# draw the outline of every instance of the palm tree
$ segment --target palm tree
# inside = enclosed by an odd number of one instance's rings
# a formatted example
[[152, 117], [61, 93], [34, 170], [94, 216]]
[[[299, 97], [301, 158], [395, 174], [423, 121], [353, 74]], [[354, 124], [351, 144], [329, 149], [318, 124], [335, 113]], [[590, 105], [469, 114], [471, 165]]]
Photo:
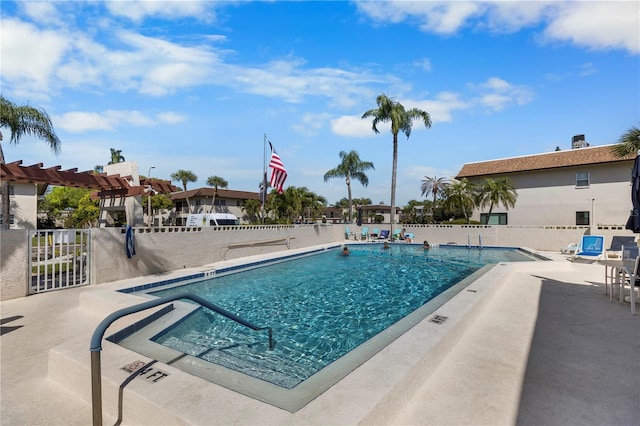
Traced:
[[362, 119], [373, 117], [372, 126], [373, 131], [377, 134], [379, 133], [377, 126], [380, 123], [390, 122], [393, 136], [393, 160], [391, 190], [391, 219], [390, 227], [392, 232], [394, 227], [396, 182], [397, 168], [398, 133], [401, 132], [405, 134], [408, 140], [411, 133], [414, 119], [421, 119], [428, 129], [431, 125], [431, 120], [428, 113], [416, 108], [405, 110], [404, 106], [383, 94], [378, 96], [376, 100], [378, 108], [372, 109], [363, 114]]
[[514, 207], [517, 197], [517, 193], [508, 178], [500, 178], [496, 179], [490, 178], [486, 178], [482, 184], [480, 189], [479, 206], [483, 208], [489, 205], [489, 211], [487, 217], [487, 223], [488, 223], [493, 207], [502, 203], [507, 210], [512, 207]]
[[125, 161], [125, 157], [121, 155], [122, 151], [123, 150], [117, 150], [113, 148], [110, 148], [111, 154], [111, 159], [108, 163], [108, 165], [120, 163]]
[[635, 156], [640, 150], [640, 130], [636, 126], [632, 127], [624, 134], [618, 139], [618, 143], [612, 147], [612, 151], [616, 157], [621, 158], [629, 156]]
[[260, 212], [261, 210], [260, 201], [251, 199], [245, 200], [241, 208], [246, 215], [246, 219], [251, 223], [257, 223], [259, 219]]
[[187, 191], [187, 182], [196, 182], [198, 178], [193, 172], [186, 170], [181, 169], [176, 172], [170, 175], [171, 179], [174, 181], [178, 181], [182, 183], [188, 208], [188, 212], [191, 213], [191, 209], [188, 196], [186, 195]]
[[[21, 138], [26, 135], [30, 135], [43, 140], [48, 143], [53, 152], [57, 155], [60, 151], [60, 141], [55, 132], [51, 121], [46, 111], [25, 105], [17, 105], [0, 95], [0, 128], [8, 127], [11, 133], [10, 144], [18, 144]], [[2, 205], [2, 229], [9, 229], [10, 225], [10, 202], [9, 185], [8, 181], [3, 180], [1, 184], [1, 193], [0, 198]], [[0, 164], [5, 164], [5, 159], [2, 148], [2, 133], [0, 133]]]
[[442, 198], [445, 194], [445, 190], [449, 183], [446, 178], [437, 178], [436, 176], [432, 177], [425, 176], [425, 178], [422, 182], [421, 187], [422, 195], [432, 195], [433, 199], [433, 202], [431, 206], [431, 213], [432, 220], [434, 217], [434, 211], [436, 204], [438, 198]]
[[352, 215], [353, 205], [351, 187], [351, 178], [358, 180], [363, 186], [367, 187], [369, 181], [367, 176], [364, 172], [370, 169], [375, 169], [374, 164], [371, 162], [361, 160], [357, 152], [353, 150], [348, 153], [344, 151], [340, 151], [339, 155], [342, 161], [338, 166], [326, 172], [324, 176], [324, 180], [326, 183], [329, 179], [336, 178], [345, 178], [348, 190], [349, 210], [349, 223], [352, 223]]
[[212, 202], [211, 211], [209, 212], [213, 212], [213, 210], [217, 193], [218, 188], [228, 188], [228, 182], [224, 179], [222, 177], [216, 176], [210, 176], [207, 180], [207, 185], [209, 186], [213, 186], [214, 188], [214, 194]]
[[473, 209], [475, 205], [475, 186], [465, 178], [451, 183], [445, 188], [444, 208], [453, 211], [458, 209], [462, 210], [463, 213], [467, 222], [470, 223], [470, 213]]

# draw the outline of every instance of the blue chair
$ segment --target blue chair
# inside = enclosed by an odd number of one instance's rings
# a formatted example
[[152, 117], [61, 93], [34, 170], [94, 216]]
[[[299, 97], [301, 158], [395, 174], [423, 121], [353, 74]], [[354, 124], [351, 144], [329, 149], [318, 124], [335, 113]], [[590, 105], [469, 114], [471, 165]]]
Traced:
[[345, 227], [345, 239], [350, 239], [352, 236], [354, 240], [355, 238], [356, 240], [356, 234], [352, 232], [349, 228], [350, 227]]
[[388, 230], [382, 230], [379, 235], [378, 238], [379, 239], [388, 239], [389, 237], [390, 231]]
[[369, 236], [368, 229], [368, 227], [363, 227], [361, 231], [361, 240], [363, 241], [368, 240]]
[[604, 249], [605, 240], [605, 236], [589, 235], [584, 235], [578, 245], [578, 247], [572, 257], [572, 260], [580, 260], [595, 261], [603, 259], [605, 248]]

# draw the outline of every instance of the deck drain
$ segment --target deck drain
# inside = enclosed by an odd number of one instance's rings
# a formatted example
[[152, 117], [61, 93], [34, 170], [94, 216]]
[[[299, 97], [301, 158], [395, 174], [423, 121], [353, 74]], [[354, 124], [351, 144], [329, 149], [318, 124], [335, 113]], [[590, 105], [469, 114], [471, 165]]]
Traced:
[[443, 324], [448, 318], [449, 317], [439, 315], [435, 315], [428, 321], [441, 325], [439, 324]]

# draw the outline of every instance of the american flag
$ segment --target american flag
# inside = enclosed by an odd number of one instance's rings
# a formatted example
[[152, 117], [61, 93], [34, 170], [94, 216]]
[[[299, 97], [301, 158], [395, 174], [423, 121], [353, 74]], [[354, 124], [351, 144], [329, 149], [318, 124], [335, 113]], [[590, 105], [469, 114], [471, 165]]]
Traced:
[[283, 186], [285, 181], [287, 177], [287, 172], [279, 156], [276, 151], [269, 140], [269, 144], [271, 149], [271, 157], [269, 167], [272, 168], [272, 172], [270, 180], [270, 185], [275, 188], [276, 188], [279, 194], [283, 194]]

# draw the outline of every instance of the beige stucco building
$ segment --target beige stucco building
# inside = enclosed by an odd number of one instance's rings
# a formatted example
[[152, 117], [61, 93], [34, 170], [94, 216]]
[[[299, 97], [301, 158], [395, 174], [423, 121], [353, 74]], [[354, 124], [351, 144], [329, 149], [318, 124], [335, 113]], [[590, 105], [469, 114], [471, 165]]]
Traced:
[[[494, 206], [489, 223], [496, 224], [523, 225], [624, 225], [628, 219], [631, 208], [630, 186], [634, 157], [616, 158], [612, 152], [611, 145], [593, 147], [584, 147], [547, 153], [465, 164], [455, 178], [459, 180], [465, 178], [478, 185], [486, 178], [509, 178], [517, 193], [517, 200], [514, 208], [508, 210], [502, 205]], [[472, 219], [485, 222], [488, 211], [488, 207], [483, 210], [476, 209], [473, 213]]]

